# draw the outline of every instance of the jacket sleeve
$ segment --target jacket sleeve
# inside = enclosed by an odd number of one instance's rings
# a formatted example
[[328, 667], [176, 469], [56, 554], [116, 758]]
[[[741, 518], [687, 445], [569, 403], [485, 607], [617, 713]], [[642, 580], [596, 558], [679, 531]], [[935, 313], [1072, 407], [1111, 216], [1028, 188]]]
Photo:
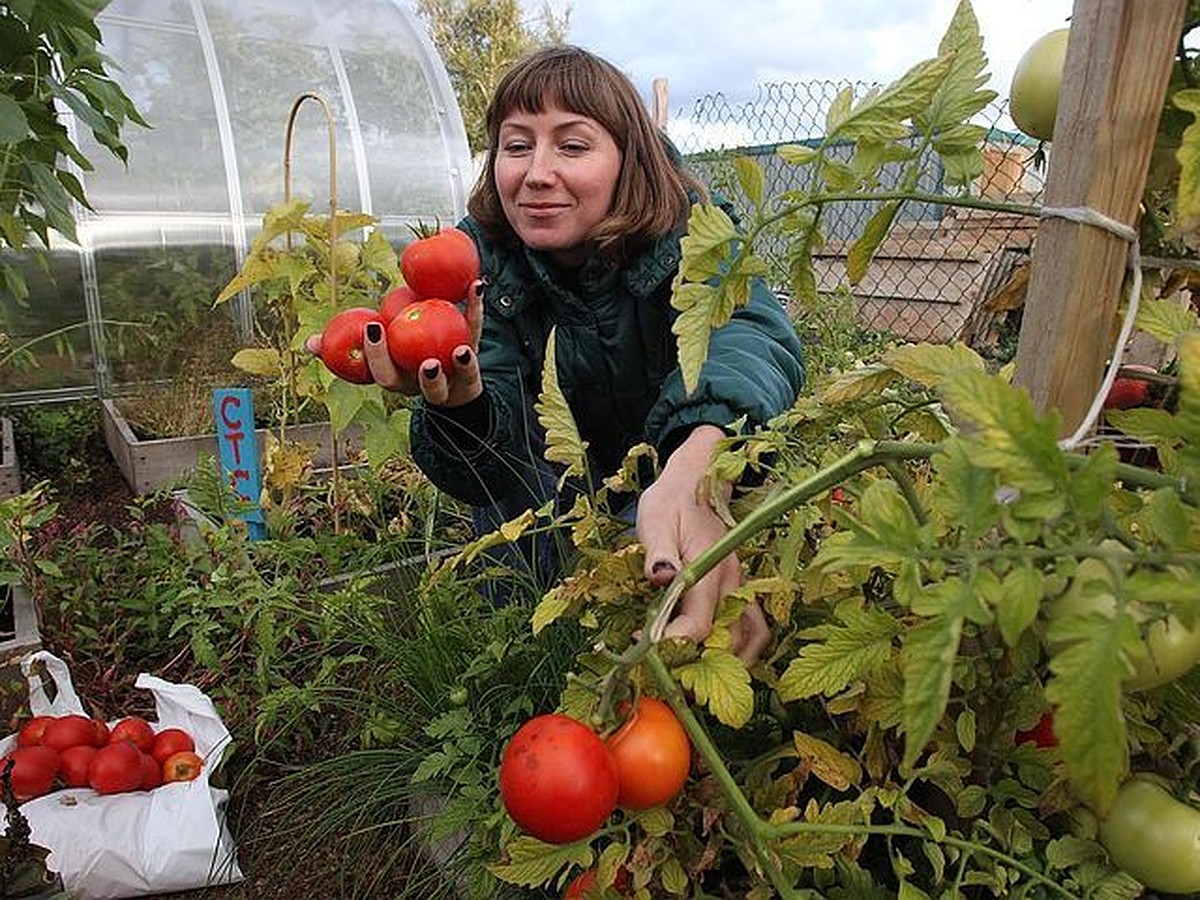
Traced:
[[665, 458], [697, 424], [711, 424], [725, 428], [745, 416], [749, 428], [761, 426], [793, 405], [803, 385], [805, 373], [802, 346], [795, 327], [782, 303], [761, 279], [753, 281], [750, 302], [736, 310], [728, 323], [712, 332], [707, 358], [700, 370], [697, 386], [691, 395], [686, 394], [681, 373], [678, 367], [669, 375], [647, 419], [646, 435]]
[[437, 487], [463, 502], [478, 506], [490, 505], [523, 484], [537, 486], [542, 444], [539, 429], [531, 417], [537, 393], [540, 366], [523, 351], [521, 341], [511, 321], [486, 315], [479, 351], [479, 363], [485, 379], [481, 407], [466, 415], [456, 415], [454, 410], [443, 412], [419, 399], [414, 408], [410, 430], [412, 454], [419, 467]]

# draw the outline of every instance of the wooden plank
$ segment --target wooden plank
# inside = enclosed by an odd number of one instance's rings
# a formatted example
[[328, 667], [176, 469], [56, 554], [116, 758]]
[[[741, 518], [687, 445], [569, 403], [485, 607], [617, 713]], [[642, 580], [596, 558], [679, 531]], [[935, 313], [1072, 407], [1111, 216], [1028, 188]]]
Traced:
[[[1185, 0], [1075, 0], [1044, 202], [1044, 208], [1087, 207], [1127, 225], [1134, 224], [1184, 14]], [[1029, 390], [1039, 410], [1059, 409], [1063, 418], [1063, 434], [1072, 434], [1084, 418], [1101, 381], [1109, 355], [1128, 253], [1128, 242], [1097, 227], [1046, 216], [1041, 221], [1033, 249], [1031, 277], [1017, 350], [1015, 381]]]
[[663, 77], [658, 77], [652, 80], [652, 95], [653, 99], [652, 112], [653, 123], [661, 129], [665, 130], [668, 124], [669, 117], [668, 98], [668, 80]]

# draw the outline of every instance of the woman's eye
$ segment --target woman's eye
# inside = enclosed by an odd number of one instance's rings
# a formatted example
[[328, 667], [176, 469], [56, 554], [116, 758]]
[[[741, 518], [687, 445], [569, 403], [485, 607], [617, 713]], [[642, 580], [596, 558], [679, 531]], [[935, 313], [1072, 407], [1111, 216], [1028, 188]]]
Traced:
[[572, 154], [577, 154], [586, 152], [588, 148], [586, 143], [575, 141], [567, 142], [562, 145], [562, 150], [567, 153]]
[[504, 152], [511, 154], [527, 152], [529, 148], [528, 142], [521, 140], [509, 140], [502, 145]]

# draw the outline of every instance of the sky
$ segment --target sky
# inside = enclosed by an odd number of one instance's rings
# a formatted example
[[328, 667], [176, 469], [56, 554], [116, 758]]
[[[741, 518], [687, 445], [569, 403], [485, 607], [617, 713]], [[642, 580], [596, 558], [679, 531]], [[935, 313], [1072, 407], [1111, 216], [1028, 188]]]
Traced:
[[[890, 83], [916, 63], [933, 56], [957, 6], [957, 0], [550, 0], [550, 7], [560, 12], [569, 6], [568, 40], [606, 57], [630, 76], [648, 105], [652, 106], [652, 81], [659, 76], [667, 80], [669, 109], [673, 119], [685, 114], [700, 97], [720, 93], [731, 105], [754, 101], [761, 84], [818, 80]], [[1029, 44], [1048, 31], [1068, 25], [1073, 0], [974, 0], [972, 6], [980, 25], [992, 80], [989, 86], [1006, 99], [1013, 70]], [[542, 0], [523, 0], [527, 13], [537, 14]]]

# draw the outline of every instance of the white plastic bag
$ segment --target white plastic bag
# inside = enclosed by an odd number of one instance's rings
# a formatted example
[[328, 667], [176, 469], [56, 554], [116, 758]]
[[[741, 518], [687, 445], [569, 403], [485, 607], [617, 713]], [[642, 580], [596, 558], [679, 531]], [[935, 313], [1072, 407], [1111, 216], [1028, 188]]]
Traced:
[[[209, 785], [209, 776], [232, 739], [210, 699], [195, 686], [172, 683], [144, 673], [139, 675], [134, 686], [150, 691], [155, 701], [158, 722], [151, 722], [156, 731], [171, 726], [189, 731], [205, 764], [196, 780], [164, 784], [155, 790], [103, 795], [86, 788], [62, 789], [22, 804], [21, 810], [31, 826], [31, 842], [51, 851], [45, 864], [60, 875], [72, 900], [114, 900], [236, 882], [244, 878], [236, 860], [236, 848], [223, 818], [228, 792]], [[22, 669], [29, 683], [31, 714], [37, 715], [87, 714], [75, 691], [65, 662], [47, 651], [38, 651], [22, 659]], [[58, 690], [51, 701], [33, 665], [40, 660]], [[0, 755], [15, 747], [15, 734], [0, 740]]]

